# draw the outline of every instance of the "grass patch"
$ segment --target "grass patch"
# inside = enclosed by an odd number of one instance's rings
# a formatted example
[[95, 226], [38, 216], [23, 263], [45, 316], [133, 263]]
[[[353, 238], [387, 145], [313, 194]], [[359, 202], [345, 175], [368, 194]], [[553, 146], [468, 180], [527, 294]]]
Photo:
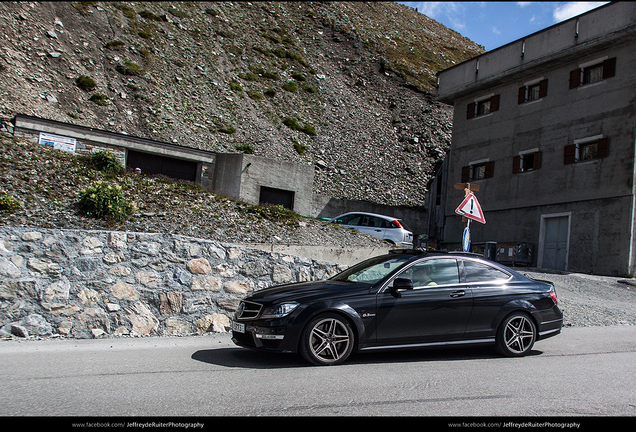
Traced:
[[96, 94], [98, 93], [91, 95], [92, 96], [88, 99], [98, 105], [103, 106], [107, 106], [110, 102], [108, 96], [107, 96], [103, 94]]
[[235, 148], [240, 151], [247, 154], [253, 154], [254, 152], [254, 146], [250, 143], [244, 143], [246, 144], [238, 145]]
[[295, 119], [289, 118], [284, 118], [283, 122], [286, 126], [294, 130], [299, 131], [311, 136], [315, 136], [316, 134], [315, 128], [310, 124], [306, 124], [305, 126], [301, 126]]
[[75, 81], [77, 86], [81, 89], [85, 91], [89, 91], [94, 90], [97, 86], [96, 82], [90, 77], [85, 75], [80, 75]]
[[120, 73], [124, 75], [138, 76], [142, 76], [146, 74], [146, 70], [142, 68], [137, 64], [132, 62], [127, 61], [122, 65], [117, 65], [116, 70]]

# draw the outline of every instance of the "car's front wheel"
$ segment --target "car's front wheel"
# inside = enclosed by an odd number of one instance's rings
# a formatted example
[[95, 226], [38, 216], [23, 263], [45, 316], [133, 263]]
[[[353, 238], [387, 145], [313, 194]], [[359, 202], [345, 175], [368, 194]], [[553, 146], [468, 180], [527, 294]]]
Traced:
[[510, 315], [501, 324], [497, 334], [496, 343], [496, 349], [502, 354], [506, 356], [522, 356], [528, 353], [532, 348], [536, 339], [537, 330], [534, 321], [525, 313], [518, 312]]
[[309, 362], [316, 365], [333, 365], [342, 363], [348, 358], [352, 351], [354, 343], [354, 337], [352, 328], [346, 320], [339, 315], [330, 313], [317, 316], [310, 321], [303, 332], [300, 343], [300, 354]]

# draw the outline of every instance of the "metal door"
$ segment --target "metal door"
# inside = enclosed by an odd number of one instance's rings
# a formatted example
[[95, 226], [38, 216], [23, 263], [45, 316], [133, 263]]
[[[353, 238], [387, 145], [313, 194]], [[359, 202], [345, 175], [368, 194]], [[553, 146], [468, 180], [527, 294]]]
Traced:
[[566, 270], [568, 249], [569, 229], [569, 216], [562, 216], [558, 217], [548, 217], [544, 219], [544, 243], [542, 267], [557, 270]]

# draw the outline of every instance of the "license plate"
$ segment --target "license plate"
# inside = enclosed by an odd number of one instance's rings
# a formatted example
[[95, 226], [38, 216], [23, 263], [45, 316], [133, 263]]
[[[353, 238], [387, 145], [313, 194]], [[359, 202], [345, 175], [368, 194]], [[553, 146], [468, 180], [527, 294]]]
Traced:
[[237, 321], [232, 321], [232, 330], [238, 333], [245, 333], [245, 324], [236, 322]]

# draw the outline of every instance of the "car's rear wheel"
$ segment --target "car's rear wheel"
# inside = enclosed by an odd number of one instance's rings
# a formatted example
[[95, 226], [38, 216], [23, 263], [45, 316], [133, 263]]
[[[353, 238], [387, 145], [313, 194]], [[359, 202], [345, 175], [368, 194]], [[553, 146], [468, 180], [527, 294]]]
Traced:
[[352, 351], [354, 343], [354, 336], [352, 328], [346, 320], [338, 314], [326, 314], [320, 315], [310, 321], [303, 332], [300, 343], [300, 354], [309, 362], [316, 365], [333, 365], [342, 363], [348, 358]]
[[502, 322], [498, 331], [496, 341], [496, 345], [497, 351], [506, 356], [524, 356], [531, 350], [536, 340], [537, 331], [534, 321], [525, 313], [518, 312], [510, 315]]

